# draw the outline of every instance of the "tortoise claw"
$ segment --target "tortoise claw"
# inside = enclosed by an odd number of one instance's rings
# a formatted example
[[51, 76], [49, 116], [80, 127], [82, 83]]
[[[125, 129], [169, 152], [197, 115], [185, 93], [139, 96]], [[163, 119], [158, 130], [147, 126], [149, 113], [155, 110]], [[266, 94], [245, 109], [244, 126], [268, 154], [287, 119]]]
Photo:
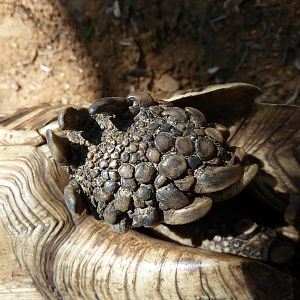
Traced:
[[113, 114], [117, 115], [123, 113], [129, 109], [129, 104], [127, 99], [126, 98], [118, 97], [105, 97], [91, 104], [88, 110], [91, 115], [103, 113]]
[[144, 92], [133, 92], [128, 95], [127, 98], [128, 99], [133, 102], [133, 106], [146, 107], [147, 107], [159, 104], [151, 97], [152, 96], [148, 93]]
[[75, 180], [71, 180], [65, 188], [64, 191], [64, 199], [69, 211], [72, 215], [81, 214], [85, 208], [84, 198], [84, 194], [82, 189], [78, 182]]
[[244, 172], [241, 178], [236, 182], [232, 185], [218, 192], [208, 194], [213, 200], [214, 202], [218, 202], [226, 200], [231, 198], [235, 196], [241, 192], [253, 179], [257, 173], [258, 171], [258, 165], [254, 164], [247, 166], [244, 167]]
[[211, 169], [200, 169], [196, 171], [195, 176], [197, 180], [194, 190], [196, 193], [203, 194], [215, 192], [222, 190], [229, 187], [236, 182], [242, 177], [244, 169], [240, 164], [236, 164], [231, 166], [219, 167]]
[[53, 157], [59, 164], [63, 164], [64, 165], [70, 163], [71, 153], [70, 144], [69, 140], [63, 137], [61, 137], [57, 135], [50, 129], [49, 128], [46, 132], [46, 138], [48, 146]]
[[77, 109], [73, 107], [69, 107], [64, 109], [59, 113], [58, 118], [58, 124], [60, 129], [65, 130], [83, 130], [85, 129], [87, 124], [91, 119], [91, 117], [88, 110], [84, 108]]
[[211, 208], [212, 204], [212, 199], [208, 197], [196, 197], [194, 201], [191, 204], [180, 209], [171, 209], [163, 211], [163, 222], [167, 224], [174, 225], [187, 224], [197, 220], [201, 218], [207, 214]]

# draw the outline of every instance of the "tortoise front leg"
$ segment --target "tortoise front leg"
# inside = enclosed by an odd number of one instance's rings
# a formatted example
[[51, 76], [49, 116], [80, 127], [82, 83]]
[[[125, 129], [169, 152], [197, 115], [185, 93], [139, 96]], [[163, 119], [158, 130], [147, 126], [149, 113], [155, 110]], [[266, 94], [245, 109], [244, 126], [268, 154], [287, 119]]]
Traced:
[[73, 216], [75, 216], [82, 213], [86, 207], [85, 200], [85, 195], [79, 183], [74, 179], [75, 180], [71, 180], [65, 188], [64, 191], [64, 200], [66, 204], [68, 209], [72, 215]]

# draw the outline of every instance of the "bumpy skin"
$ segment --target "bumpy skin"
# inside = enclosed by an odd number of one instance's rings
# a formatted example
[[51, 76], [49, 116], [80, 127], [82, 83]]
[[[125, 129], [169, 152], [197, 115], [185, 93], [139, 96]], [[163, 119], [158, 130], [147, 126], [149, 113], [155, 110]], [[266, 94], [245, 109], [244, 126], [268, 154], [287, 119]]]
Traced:
[[[68, 130], [66, 134], [67, 138], [56, 143], [57, 136], [49, 132], [47, 137], [51, 152], [67, 167], [72, 182], [66, 189], [65, 196], [69, 209], [78, 212], [75, 207], [82, 207], [77, 201], [87, 202], [89, 207], [99, 219], [103, 219], [117, 231], [124, 232], [130, 227], [151, 226], [160, 222], [184, 224], [201, 217], [209, 211], [211, 204], [210, 195], [229, 188], [241, 178], [244, 172], [240, 160], [228, 146], [226, 140], [228, 133], [224, 128], [208, 124], [203, 113], [193, 107], [180, 108], [156, 103], [147, 93], [140, 93], [124, 98], [104, 98], [93, 104], [88, 110], [71, 108], [62, 112], [58, 118], [61, 129]], [[204, 207], [204, 212], [191, 213], [195, 201]], [[170, 219], [168, 214], [175, 214], [181, 211], [185, 217]], [[84, 197], [78, 197], [79, 193]]]

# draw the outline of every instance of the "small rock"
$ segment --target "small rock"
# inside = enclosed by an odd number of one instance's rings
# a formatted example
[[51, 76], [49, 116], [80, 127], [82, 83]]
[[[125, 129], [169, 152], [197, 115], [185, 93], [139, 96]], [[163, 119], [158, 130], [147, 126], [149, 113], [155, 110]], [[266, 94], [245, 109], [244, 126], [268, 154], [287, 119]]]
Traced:
[[165, 156], [161, 162], [159, 163], [158, 168], [160, 175], [163, 175], [170, 179], [175, 179], [179, 177], [187, 168], [187, 164], [184, 157], [180, 155], [174, 154], [170, 154]]
[[163, 210], [172, 209], [179, 209], [189, 204], [189, 201], [186, 195], [185, 195], [172, 183], [157, 190], [156, 194], [156, 198], [159, 203], [159, 207]]

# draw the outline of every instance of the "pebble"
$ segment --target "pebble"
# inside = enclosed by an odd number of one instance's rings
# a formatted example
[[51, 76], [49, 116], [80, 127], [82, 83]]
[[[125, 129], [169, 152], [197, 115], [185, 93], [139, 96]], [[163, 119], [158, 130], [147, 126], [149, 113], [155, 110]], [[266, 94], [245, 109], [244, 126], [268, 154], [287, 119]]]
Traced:
[[134, 178], [125, 179], [127, 178], [121, 178], [121, 186], [124, 188], [129, 190], [130, 191], [134, 191], [137, 187], [137, 183]]
[[160, 159], [160, 153], [157, 149], [151, 148], [150, 147], [147, 151], [146, 156], [151, 162], [158, 163]]
[[120, 188], [116, 194], [113, 203], [114, 201], [114, 206], [116, 210], [123, 212], [127, 212], [129, 209], [132, 202], [131, 192], [129, 190], [122, 188]]
[[165, 176], [170, 179], [175, 179], [179, 177], [187, 168], [187, 164], [184, 157], [180, 155], [174, 154], [170, 154], [165, 156], [161, 162], [159, 163], [158, 168], [160, 174]]
[[127, 163], [123, 163], [119, 168], [118, 171], [120, 176], [124, 178], [131, 178], [133, 177], [134, 167], [131, 165]]
[[152, 181], [155, 175], [156, 171], [155, 167], [150, 163], [142, 162], [143, 163], [139, 163], [135, 168], [135, 176], [136, 180], [140, 183], [147, 183]]
[[195, 155], [191, 155], [193, 156], [188, 157], [187, 161], [189, 166], [194, 170], [195, 170], [200, 166], [202, 165], [202, 161]]
[[180, 138], [176, 138], [175, 145], [175, 147], [179, 153], [185, 156], [191, 155], [194, 151], [194, 147], [192, 142], [190, 138], [188, 137], [178, 137]]
[[154, 183], [155, 188], [157, 189], [163, 186], [167, 181], [167, 177], [166, 177], [162, 175], [158, 175], [155, 180]]
[[186, 176], [185, 178], [177, 180], [174, 181], [174, 184], [180, 189], [178, 190], [184, 191], [188, 191], [192, 186], [194, 184], [195, 180], [194, 176]]
[[171, 135], [167, 133], [159, 133], [156, 137], [154, 142], [157, 149], [162, 153], [164, 153], [170, 150], [173, 146], [173, 139]]
[[159, 207], [163, 210], [172, 209], [179, 209], [189, 204], [189, 201], [186, 195], [180, 191], [179, 190], [179, 189], [172, 183], [157, 190], [156, 194], [156, 198], [159, 203]]
[[217, 149], [215, 145], [212, 142], [205, 138], [201, 137], [199, 137], [196, 142], [196, 152], [203, 161], [206, 161], [214, 158], [217, 154]]

